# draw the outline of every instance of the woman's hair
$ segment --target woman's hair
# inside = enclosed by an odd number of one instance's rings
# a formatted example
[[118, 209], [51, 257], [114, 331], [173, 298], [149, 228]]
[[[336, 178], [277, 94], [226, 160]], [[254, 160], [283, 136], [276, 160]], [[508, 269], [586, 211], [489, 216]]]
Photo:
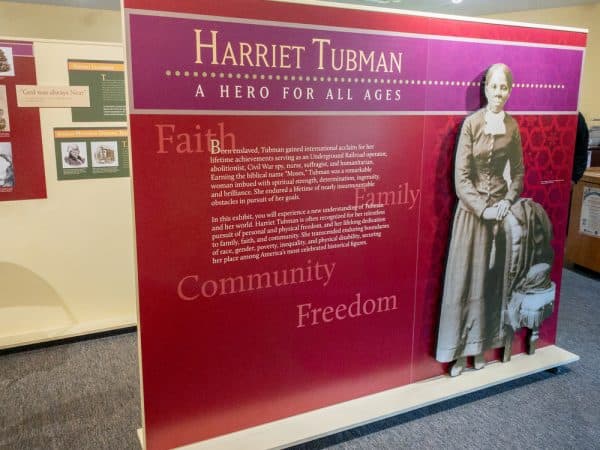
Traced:
[[499, 70], [503, 71], [506, 77], [509, 89], [512, 89], [513, 83], [513, 77], [511, 69], [505, 64], [501, 63], [496, 63], [491, 66], [487, 69], [485, 76], [485, 85], [487, 85], [489, 79], [493, 73]]

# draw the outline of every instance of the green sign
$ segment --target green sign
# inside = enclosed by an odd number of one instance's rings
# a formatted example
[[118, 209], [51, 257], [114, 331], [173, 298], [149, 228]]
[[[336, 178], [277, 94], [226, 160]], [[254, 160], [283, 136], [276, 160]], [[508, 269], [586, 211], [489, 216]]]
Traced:
[[129, 149], [127, 128], [55, 128], [54, 133], [56, 158], [57, 176], [58, 180], [129, 177], [130, 172], [129, 161]]
[[122, 61], [101, 61], [79, 60], [68, 60], [69, 84], [75, 86], [89, 86], [90, 100], [90, 107], [72, 107], [72, 122], [126, 122], [126, 114], [125, 86], [124, 75], [124, 65]]

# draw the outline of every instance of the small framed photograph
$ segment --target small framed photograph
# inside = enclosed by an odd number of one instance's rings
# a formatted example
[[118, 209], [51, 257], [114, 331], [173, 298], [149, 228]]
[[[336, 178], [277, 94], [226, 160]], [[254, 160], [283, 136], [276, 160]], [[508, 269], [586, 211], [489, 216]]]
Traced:
[[0, 84], [0, 133], [10, 132], [10, 124], [8, 110], [8, 103], [7, 99], [6, 86]]
[[15, 76], [14, 65], [14, 61], [13, 57], [12, 48], [8, 47], [0, 47], [0, 78], [4, 76]]
[[119, 167], [118, 154], [118, 145], [117, 141], [91, 141], [92, 167]]
[[63, 142], [61, 145], [61, 152], [63, 168], [67, 169], [74, 168], [81, 168], [88, 167], [87, 156], [87, 147], [86, 142]]

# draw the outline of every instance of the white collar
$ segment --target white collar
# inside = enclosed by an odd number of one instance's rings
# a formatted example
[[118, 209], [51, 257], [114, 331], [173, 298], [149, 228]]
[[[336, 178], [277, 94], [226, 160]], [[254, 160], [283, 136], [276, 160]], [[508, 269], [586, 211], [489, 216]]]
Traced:
[[502, 135], [506, 133], [506, 127], [504, 123], [505, 113], [503, 110], [498, 113], [494, 113], [486, 108], [485, 113], [485, 122], [484, 133], [491, 135]]

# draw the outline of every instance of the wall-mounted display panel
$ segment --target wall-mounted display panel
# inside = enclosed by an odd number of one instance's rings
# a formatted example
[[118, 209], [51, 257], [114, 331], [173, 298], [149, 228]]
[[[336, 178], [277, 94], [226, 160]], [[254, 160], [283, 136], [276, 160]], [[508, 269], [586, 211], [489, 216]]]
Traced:
[[25, 108], [17, 106], [16, 86], [22, 84], [36, 84], [36, 68], [34, 58], [32, 42], [0, 40], [0, 201], [22, 200], [46, 198], [46, 190], [39, 111], [35, 108]]
[[[46, 87], [70, 94], [68, 60], [123, 61], [122, 45], [81, 42], [49, 41], [30, 39], [26, 48], [29, 56], [21, 57], [13, 50], [15, 77], [0, 77], [0, 85], [6, 85], [10, 121], [0, 133], [0, 172], [12, 154], [14, 161], [14, 192], [5, 192], [12, 177], [0, 176], [0, 196], [16, 195], [28, 176], [34, 176], [38, 167], [34, 158], [20, 160], [23, 150], [23, 142], [32, 143], [38, 139], [35, 149], [39, 154], [42, 179], [46, 178], [47, 198], [20, 202], [1, 202], [0, 209], [3, 233], [11, 238], [3, 241], [0, 280], [2, 291], [0, 298], [0, 349], [135, 325], [135, 302], [130, 180], [128, 176], [128, 152], [126, 123], [120, 121], [73, 123], [69, 106], [47, 108], [34, 107], [20, 108], [16, 106], [15, 84]], [[76, 140], [86, 146], [86, 172], [75, 175], [76, 167], [63, 168], [64, 158], [57, 161], [55, 135], [57, 129], [71, 130], [74, 135], [80, 133]], [[67, 182], [57, 180], [59, 171], [69, 171], [73, 179]], [[25, 79], [17, 80], [26, 67], [31, 75]], [[3, 102], [4, 90], [0, 88], [0, 106]], [[21, 113], [30, 119], [21, 122]], [[77, 87], [76, 92], [86, 91]]]
[[69, 84], [73, 86], [88, 86], [90, 94], [90, 105], [86, 107], [76, 107], [72, 109], [72, 118], [73, 122], [120, 122], [126, 121], [125, 78], [124, 65], [122, 61], [103, 61], [70, 59], [68, 63], [69, 77]]
[[[554, 286], [535, 345], [542, 347], [554, 344], [580, 77], [587, 34], [582, 32], [409, 14], [369, 8], [346, 9], [334, 4], [260, 1], [204, 2], [175, 1], [164, 7], [144, 0], [125, 0], [125, 11], [138, 265], [139, 303], [146, 445], [149, 449], [169, 448], [203, 440], [444, 374], [450, 361], [436, 357], [445, 263], [459, 188], [453, 182], [455, 150], [462, 135], [464, 167], [471, 175], [465, 178], [488, 208], [501, 199], [518, 208], [533, 202], [543, 207], [554, 232], [547, 248], [555, 257], [546, 270], [547, 282]], [[492, 317], [502, 323], [502, 340], [481, 348], [483, 361], [500, 360], [503, 346], [511, 353], [523, 353], [531, 343], [519, 320], [503, 319], [508, 307]], [[508, 66], [501, 82], [487, 82], [510, 94], [504, 111], [493, 111], [495, 127], [484, 127], [486, 102], [493, 105], [496, 95], [484, 95], [484, 73], [496, 62]], [[500, 242], [487, 240], [478, 267], [485, 273], [499, 258]], [[493, 137], [494, 158], [470, 151], [480, 133]], [[461, 126], [467, 115], [478, 120], [475, 133]], [[495, 227], [491, 222], [481, 227], [490, 237]], [[488, 220], [472, 211], [472, 223]], [[506, 182], [503, 175], [506, 160], [511, 160]], [[487, 173], [498, 188], [487, 188]]]
[[125, 177], [129, 176], [129, 156], [128, 133], [127, 128], [55, 128], [54, 133], [58, 180]]

